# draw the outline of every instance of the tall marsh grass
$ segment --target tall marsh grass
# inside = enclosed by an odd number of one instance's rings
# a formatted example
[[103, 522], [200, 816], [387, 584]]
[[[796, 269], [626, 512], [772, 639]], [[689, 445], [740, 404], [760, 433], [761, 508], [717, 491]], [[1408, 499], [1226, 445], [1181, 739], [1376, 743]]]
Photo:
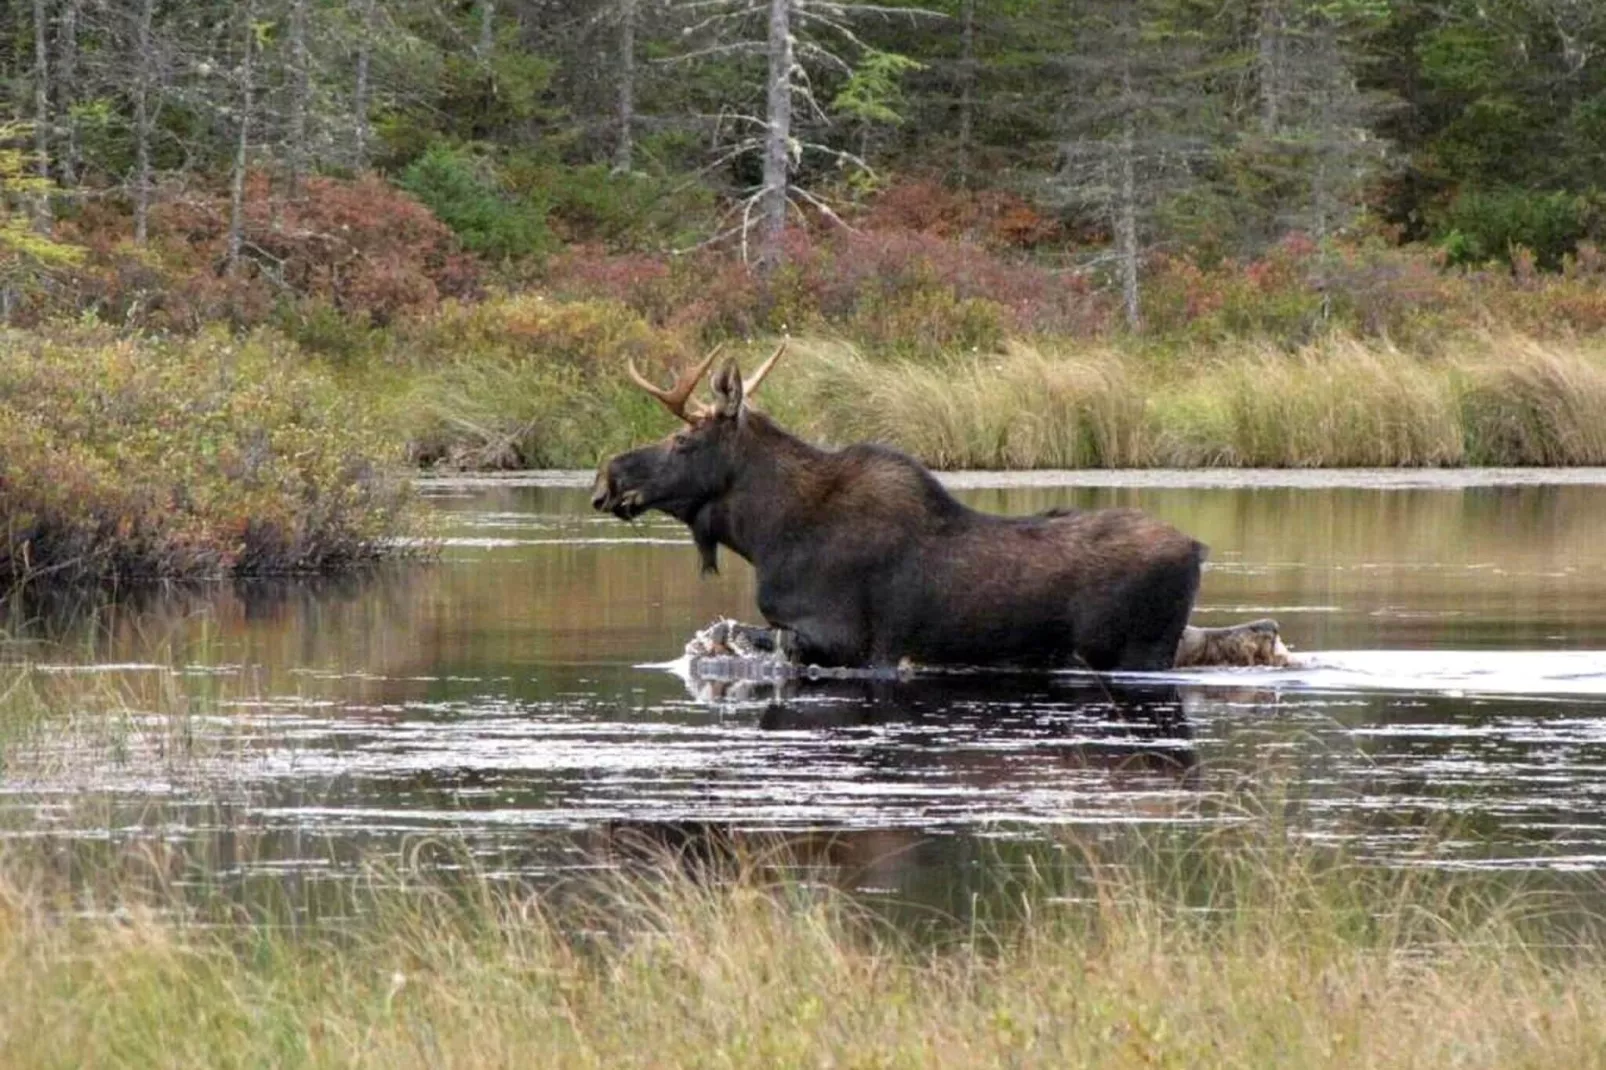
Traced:
[[765, 403], [804, 435], [838, 444], [871, 438], [898, 446], [939, 468], [1030, 468], [1251, 466], [1280, 467], [1589, 465], [1606, 463], [1606, 393], [1606, 346], [1538, 341], [1521, 337], [1484, 337], [1457, 353], [1424, 357], [1377, 342], [1336, 338], [1290, 353], [1252, 344], [1161, 359], [1121, 347], [1060, 350], [1014, 342], [999, 354], [957, 356], [941, 362], [877, 361], [845, 344], [804, 340], [766, 391]]

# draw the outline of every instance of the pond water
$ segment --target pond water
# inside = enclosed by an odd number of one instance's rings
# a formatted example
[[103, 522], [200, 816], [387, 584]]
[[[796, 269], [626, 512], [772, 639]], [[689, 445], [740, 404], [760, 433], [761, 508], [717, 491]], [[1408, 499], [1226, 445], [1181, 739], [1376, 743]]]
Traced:
[[632, 836], [676, 844], [713, 836], [780, 837], [866, 893], [947, 904], [1023, 844], [1116, 837], [1136, 823], [1186, 831], [1238, 820], [1245, 787], [1282, 799], [1308, 836], [1343, 840], [1380, 862], [1557, 872], [1606, 868], [1606, 470], [1545, 473], [1107, 473], [952, 477], [958, 494], [979, 508], [1019, 514], [1059, 505], [1144, 507], [1212, 545], [1196, 620], [1210, 625], [1272, 615], [1308, 662], [1298, 669], [1181, 673], [1135, 681], [1073, 674], [946, 674], [714, 694], [665, 669], [694, 630], [721, 615], [756, 620], [751, 571], [727, 553], [719, 577], [702, 577], [685, 531], [669, 521], [622, 522], [589, 511], [585, 475], [432, 482], [424, 492], [441, 519], [442, 559], [339, 582], [272, 583], [153, 594], [80, 620], [39, 624], [12, 637], [7, 656], [35, 662], [44, 680], [82, 685], [81, 714], [11, 746], [0, 769], [0, 836], [182, 845], [222, 871], [301, 881], [340, 880], [362, 859], [401, 857], [429, 836], [447, 839], [492, 874], [563, 875], [598, 864], [598, 847]]

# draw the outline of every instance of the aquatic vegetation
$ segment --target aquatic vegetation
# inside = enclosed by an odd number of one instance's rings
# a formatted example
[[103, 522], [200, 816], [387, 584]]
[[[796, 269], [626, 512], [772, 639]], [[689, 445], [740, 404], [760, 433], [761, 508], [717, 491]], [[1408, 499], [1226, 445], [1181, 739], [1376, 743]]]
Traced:
[[397, 468], [402, 451], [386, 441], [370, 409], [300, 360], [292, 348], [270, 336], [207, 335], [183, 341], [126, 336], [99, 329], [61, 329], [46, 333], [0, 333], [0, 516], [0, 589], [136, 579], [327, 571], [399, 552], [397, 537], [413, 530], [408, 489]]

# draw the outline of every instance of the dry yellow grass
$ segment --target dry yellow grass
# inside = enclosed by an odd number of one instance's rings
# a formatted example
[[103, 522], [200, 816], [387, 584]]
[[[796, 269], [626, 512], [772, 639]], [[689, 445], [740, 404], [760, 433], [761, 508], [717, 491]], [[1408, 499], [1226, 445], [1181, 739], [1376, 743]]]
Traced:
[[1161, 359], [1112, 347], [1047, 349], [1013, 342], [1000, 354], [958, 356], [943, 362], [876, 361], [843, 344], [809, 340], [794, 341], [789, 371], [768, 388], [766, 402], [804, 434], [837, 443], [865, 440], [889, 442], [940, 468], [1163, 467], [1234, 466], [1305, 467], [1606, 464], [1606, 380], [1606, 352], [1600, 345], [1500, 336], [1472, 339], [1461, 352], [1424, 357], [1378, 342], [1334, 337], [1291, 354], [1258, 343]]
[[1606, 360], [1601, 359], [1598, 347], [1592, 352], [1576, 346], [1562, 348], [1515, 336], [1491, 344], [1484, 358], [1467, 369], [1460, 394], [1469, 463], [1486, 464], [1512, 463], [1503, 458], [1520, 457], [1523, 463], [1542, 465], [1606, 465]]

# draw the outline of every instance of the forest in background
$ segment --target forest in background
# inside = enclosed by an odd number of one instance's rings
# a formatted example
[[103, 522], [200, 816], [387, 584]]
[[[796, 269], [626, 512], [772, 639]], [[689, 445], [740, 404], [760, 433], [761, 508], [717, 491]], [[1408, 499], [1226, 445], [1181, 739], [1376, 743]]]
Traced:
[[[555, 258], [720, 251], [770, 271], [791, 259], [790, 233], [905, 232], [976, 244], [1053, 271], [1066, 287], [1118, 294], [1118, 319], [1133, 328], [1149, 320], [1149, 281], [1168, 268], [1250, 264], [1290, 241], [1424, 247], [1444, 267], [1498, 262], [1519, 271], [1593, 267], [1606, 217], [1606, 6], [1581, 0], [1075, 0], [943, 0], [854, 4], [835, 0], [268, 0], [182, 4], [161, 0], [9, 0], [0, 7], [0, 77], [8, 91], [0, 297], [10, 322], [63, 312], [174, 328], [216, 319], [256, 323], [291, 297], [382, 320], [493, 284], [542, 282]], [[1303, 281], [1329, 288], [1322, 255]]]
[[0, 578], [330, 569], [388, 552], [411, 525], [396, 467], [580, 466], [663, 431], [662, 414], [620, 375], [628, 358], [656, 376], [721, 340], [751, 357], [790, 336], [795, 352], [762, 401], [799, 432], [829, 443], [876, 437], [940, 467], [1606, 464], [1606, 187], [1606, 6], [1589, 0], [948, 0], [860, 3], [832, 0], [257, 0], [5, 0], [0, 23], [0, 504], [10, 521]]

